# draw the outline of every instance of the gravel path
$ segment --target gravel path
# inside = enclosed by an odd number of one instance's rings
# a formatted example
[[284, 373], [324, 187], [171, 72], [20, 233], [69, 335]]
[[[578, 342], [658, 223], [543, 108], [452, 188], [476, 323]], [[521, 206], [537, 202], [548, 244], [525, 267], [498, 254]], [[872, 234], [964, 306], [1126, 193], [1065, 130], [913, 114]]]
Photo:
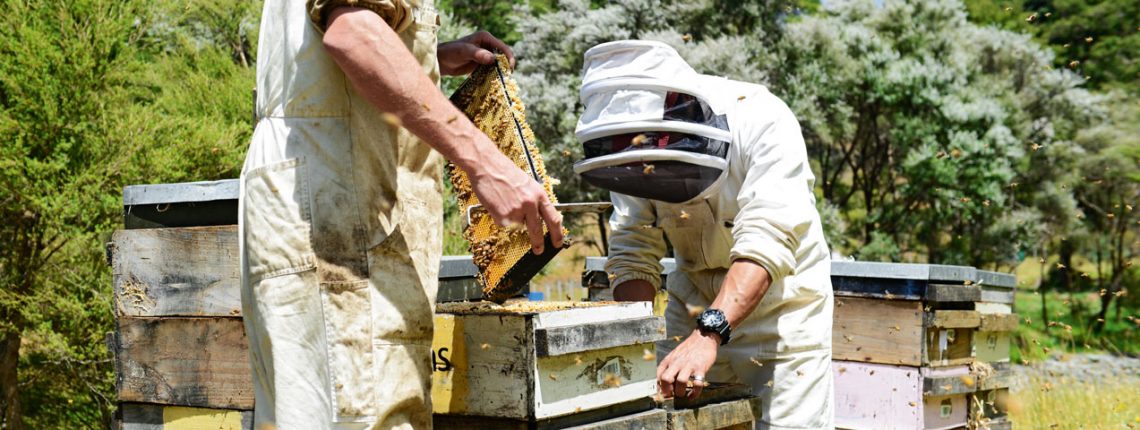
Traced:
[[1012, 365], [1019, 377], [1015, 379], [1012, 389], [1019, 390], [1029, 384], [1030, 378], [1049, 380], [1063, 378], [1073, 381], [1079, 381], [1091, 383], [1097, 383], [1104, 381], [1128, 382], [1140, 384], [1140, 358], [1135, 358], [1116, 356], [1105, 354], [1081, 354], [1075, 355], [1054, 356], [1047, 360], [1027, 365]]

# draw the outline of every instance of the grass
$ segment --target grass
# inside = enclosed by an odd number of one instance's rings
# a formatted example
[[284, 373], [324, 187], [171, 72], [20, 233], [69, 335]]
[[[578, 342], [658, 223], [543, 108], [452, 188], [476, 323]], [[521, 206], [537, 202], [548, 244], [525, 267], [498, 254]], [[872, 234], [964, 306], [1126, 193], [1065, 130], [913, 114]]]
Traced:
[[[1099, 307], [1099, 294], [1094, 292], [1083, 292], [1068, 294], [1053, 292], [1041, 293], [1034, 291], [1017, 291], [1015, 309], [1022, 321], [1013, 340], [1012, 359], [1016, 362], [1029, 362], [1043, 359], [1054, 353], [1102, 352], [1140, 357], [1140, 335], [1136, 334], [1140, 326], [1140, 311], [1124, 307], [1118, 316], [1115, 306], [1111, 306], [1107, 315], [1104, 329], [1098, 334], [1092, 331], [1093, 318]], [[1045, 294], [1048, 323], [1043, 320], [1041, 294]]]
[[1015, 428], [1023, 430], [1044, 429], [1140, 429], [1140, 390], [1132, 378], [1132, 383], [1102, 381], [1076, 381], [1069, 378], [1041, 379], [1035, 377], [1025, 389], [1014, 393], [1008, 405], [1008, 412]]
[[[1021, 317], [1022, 321], [1013, 340], [1012, 359], [1016, 362], [1030, 362], [1043, 359], [1055, 353], [1101, 352], [1140, 357], [1140, 309], [1136, 308], [1138, 302], [1134, 296], [1140, 291], [1128, 291], [1129, 294], [1114, 299], [1105, 318], [1105, 326], [1099, 334], [1092, 331], [1095, 315], [1100, 310], [1100, 291], [1044, 292], [1037, 289], [1042, 275], [1048, 269], [1056, 267], [1058, 257], [1052, 256], [1043, 261], [1029, 257], [1014, 269], [1018, 280], [1018, 289], [1015, 299], [1014, 311]], [[1095, 263], [1078, 256], [1072, 262], [1072, 273], [1090, 275], [1090, 281], [1095, 280], [1098, 272]], [[1119, 312], [1116, 305], [1119, 300], [1125, 300]], [[1043, 313], [1042, 294], [1047, 312]]]

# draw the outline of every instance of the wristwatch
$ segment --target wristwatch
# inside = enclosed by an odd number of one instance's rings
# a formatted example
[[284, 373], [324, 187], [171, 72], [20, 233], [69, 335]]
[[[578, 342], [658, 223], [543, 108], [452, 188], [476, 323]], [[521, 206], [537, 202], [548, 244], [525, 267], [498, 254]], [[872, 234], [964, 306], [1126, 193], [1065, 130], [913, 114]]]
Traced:
[[710, 308], [699, 314], [696, 320], [698, 329], [703, 333], [709, 332], [718, 334], [721, 339], [721, 345], [727, 344], [729, 340], [731, 331], [727, 318], [721, 310]]

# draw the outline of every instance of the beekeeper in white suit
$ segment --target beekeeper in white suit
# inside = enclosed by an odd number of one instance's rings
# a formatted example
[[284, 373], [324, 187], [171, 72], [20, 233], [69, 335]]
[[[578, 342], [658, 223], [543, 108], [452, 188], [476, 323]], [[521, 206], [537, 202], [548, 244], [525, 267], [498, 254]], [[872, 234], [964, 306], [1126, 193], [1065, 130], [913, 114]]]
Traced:
[[763, 86], [698, 74], [667, 44], [645, 41], [618, 41], [599, 45], [586, 52], [580, 98], [585, 108], [576, 131], [586, 157], [574, 167], [586, 182], [611, 191], [614, 210], [607, 271], [617, 300], [652, 300], [659, 287], [667, 237], [674, 249], [677, 270], [667, 276], [667, 340], [658, 344], [658, 385], [664, 396], [697, 396], [705, 381], [748, 383], [763, 402], [762, 418], [757, 429], [820, 429], [833, 427], [833, 386], [831, 364], [832, 297], [829, 256], [813, 194], [813, 180], [800, 128], [790, 109]]
[[499, 224], [527, 224], [536, 253], [543, 247], [542, 223], [546, 223], [554, 246], [561, 246], [560, 218], [541, 186], [497, 150], [495, 145], [443, 96], [438, 87], [440, 75], [461, 75], [495, 60], [491, 50], [511, 51], [486, 31], [437, 45], [436, 32], [440, 22], [431, 0], [266, 0], [263, 10], [257, 60], [257, 122], [242, 173], [239, 228], [241, 241], [243, 316], [249, 344], [255, 402], [254, 427], [284, 430], [431, 429], [430, 385], [433, 313], [442, 243], [443, 201], [440, 178], [445, 157], [468, 173], [474, 192]]

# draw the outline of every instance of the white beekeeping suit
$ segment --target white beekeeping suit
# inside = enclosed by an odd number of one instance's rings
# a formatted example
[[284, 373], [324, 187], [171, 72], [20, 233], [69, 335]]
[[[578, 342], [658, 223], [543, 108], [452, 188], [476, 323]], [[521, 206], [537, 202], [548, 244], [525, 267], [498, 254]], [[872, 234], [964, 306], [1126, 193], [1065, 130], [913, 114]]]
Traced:
[[406, 130], [381, 121], [380, 113], [356, 91], [322, 44], [322, 32], [329, 10], [346, 4], [375, 11], [397, 33], [429, 78], [437, 82], [440, 73], [436, 55], [438, 18], [431, 1], [367, 0], [266, 0], [262, 14], [257, 69], [257, 123], [242, 172], [241, 228], [243, 317], [250, 346], [255, 395], [255, 426], [282, 430], [413, 429], [431, 428], [430, 351], [442, 232], [442, 201], [439, 176], [444, 158]]
[[787, 106], [763, 86], [698, 74], [667, 44], [644, 41], [618, 41], [595, 46], [585, 54], [581, 99], [586, 108], [575, 131], [587, 157], [574, 166], [587, 182], [612, 191], [615, 212], [610, 222], [613, 231], [606, 268], [615, 286], [631, 280], [644, 280], [659, 288], [660, 259], [665, 255], [667, 237], [674, 250], [678, 270], [668, 276], [667, 340], [658, 344], [659, 361], [678, 345], [677, 337], [691, 334], [697, 325], [686, 307], [707, 307], [715, 300], [733, 260], [752, 260], [768, 271], [772, 284], [757, 306], [732, 332], [730, 341], [718, 349], [716, 361], [706, 377], [709, 382], [746, 382], [763, 400], [763, 419], [757, 428], [784, 429], [833, 428], [833, 388], [831, 364], [832, 297], [829, 256], [813, 194], [814, 181], [798, 122]]

